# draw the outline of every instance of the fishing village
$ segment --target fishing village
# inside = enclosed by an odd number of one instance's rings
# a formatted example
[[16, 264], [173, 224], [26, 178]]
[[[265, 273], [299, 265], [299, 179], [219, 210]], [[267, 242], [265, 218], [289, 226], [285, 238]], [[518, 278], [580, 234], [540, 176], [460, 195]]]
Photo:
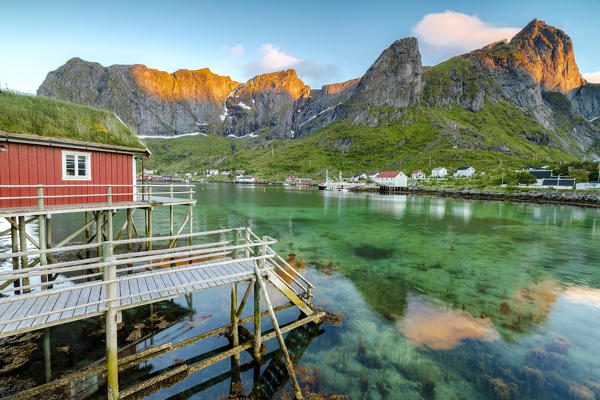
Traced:
[[27, 0], [3, 4], [0, 36], [6, 39], [0, 53], [0, 400], [600, 400], [600, 56], [596, 44], [600, 3], [596, 0], [504, 2], [324, 2], [280, 3], [254, 2], [88, 2]]

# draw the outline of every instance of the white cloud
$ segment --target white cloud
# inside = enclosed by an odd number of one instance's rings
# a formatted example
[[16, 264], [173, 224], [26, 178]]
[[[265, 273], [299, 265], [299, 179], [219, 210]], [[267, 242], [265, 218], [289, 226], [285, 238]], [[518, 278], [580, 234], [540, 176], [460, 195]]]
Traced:
[[412, 34], [416, 36], [420, 42], [430, 45], [437, 48], [442, 48], [456, 50], [464, 52], [480, 48], [490, 43], [501, 40], [506, 39], [510, 40], [521, 29], [510, 27], [498, 27], [491, 23], [482, 21], [478, 16], [465, 14], [447, 10], [442, 13], [433, 13], [425, 15], [412, 29]]
[[312, 86], [316, 86], [325, 83], [329, 83], [333, 80], [339, 78], [341, 72], [338, 66], [317, 61], [302, 59], [292, 55], [272, 44], [262, 44], [258, 50], [261, 56], [260, 60], [250, 61], [242, 64], [241, 68], [244, 73], [250, 76], [292, 68], [296, 70], [300, 78], [307, 81]]
[[588, 81], [590, 83], [600, 83], [600, 71], [595, 71], [597, 72], [585, 73], [583, 75], [584, 79]]
[[243, 46], [244, 45], [238, 44], [237, 45], [231, 46], [223, 45], [222, 47], [222, 51], [227, 54], [233, 57], [243, 57], [245, 50]]

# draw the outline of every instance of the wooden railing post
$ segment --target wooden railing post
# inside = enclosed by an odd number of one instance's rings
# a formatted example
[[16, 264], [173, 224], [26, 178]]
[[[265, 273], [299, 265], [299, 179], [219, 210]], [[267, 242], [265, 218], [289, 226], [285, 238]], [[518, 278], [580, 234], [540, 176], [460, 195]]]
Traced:
[[[234, 244], [235, 246], [239, 246], [241, 241], [241, 231], [240, 229], [236, 229], [235, 234]], [[239, 258], [239, 248], [234, 249], [233, 258]]]
[[151, 202], [152, 200], [152, 187], [150, 186], [148, 186], [147, 190], [147, 194], [148, 202]]
[[[268, 236], [263, 236], [262, 241], [262, 243], [260, 253], [261, 256], [266, 256], [267, 254], [267, 246]], [[266, 258], [262, 258], [260, 261], [260, 268], [263, 269], [266, 267]]]
[[39, 210], [43, 210], [44, 208], [44, 193], [43, 186], [41, 185], [39, 185], [37, 189], [38, 207]]
[[[103, 277], [105, 282], [107, 305], [107, 309], [105, 317], [106, 349], [107, 371], [107, 398], [110, 400], [116, 400], [119, 398], [118, 375], [118, 367], [117, 318], [117, 302], [113, 299], [117, 297], [116, 282], [116, 265], [104, 266], [104, 273]], [[102, 258], [103, 262], [109, 262], [114, 260], [112, 243], [104, 242], [102, 245]]]
[[109, 185], [107, 187], [107, 203], [109, 206], [112, 205], [112, 187], [113, 186]]
[[[245, 236], [245, 244], [247, 245], [251, 243], [251, 237], [250, 232], [248, 227], [246, 227], [245, 230], [246, 235]], [[245, 249], [245, 256], [246, 258], [250, 257], [250, 249], [251, 248], [247, 247]]]
[[[238, 328], [237, 305], [237, 283], [233, 283], [231, 286], [231, 322], [232, 326], [231, 330], [232, 336], [232, 348], [239, 346], [239, 332]], [[238, 352], [234, 355], [234, 359], [238, 364], [240, 358]]]
[[[24, 216], [18, 216], [18, 228], [19, 232], [20, 252], [26, 252], [27, 250], [26, 225]], [[26, 255], [21, 256], [21, 270], [26, 273], [25, 269], [29, 267], [27, 254]], [[23, 277], [22, 282], [23, 286], [28, 286], [30, 282], [28, 277]], [[24, 289], [24, 293], [29, 293], [30, 289], [26, 288], [28, 289]]]
[[[189, 208], [189, 233], [192, 234], [193, 232], [193, 204], [190, 203]], [[189, 199], [193, 201], [193, 193], [192, 186], [190, 185], [188, 186], [189, 192]], [[193, 239], [191, 235], [189, 238], [189, 243], [190, 247], [193, 243]]]
[[[174, 209], [173, 205], [169, 205], [169, 228], [170, 226], [169, 232], [169, 236], [173, 236], [174, 234]], [[170, 198], [173, 199], [173, 184], [170, 184]]]
[[[14, 224], [11, 223], [11, 237], [12, 253], [17, 253], [19, 250], [18, 231]], [[19, 260], [17, 256], [12, 258], [13, 267], [13, 271], [17, 274], [19, 269]], [[17, 278], [14, 283], [14, 288], [17, 289], [20, 285], [20, 280], [21, 279]], [[15, 290], [15, 295], [21, 294], [19, 290]], [[15, 216], [14, 221], [17, 221], [17, 218]]]

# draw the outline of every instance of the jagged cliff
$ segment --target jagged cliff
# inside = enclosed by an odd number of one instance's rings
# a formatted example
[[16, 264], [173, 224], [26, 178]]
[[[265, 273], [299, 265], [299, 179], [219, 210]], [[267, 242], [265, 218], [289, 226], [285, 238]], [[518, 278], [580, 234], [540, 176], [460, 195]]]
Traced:
[[[37, 94], [112, 110], [141, 135], [172, 135], [199, 131], [226, 136], [289, 139], [307, 136], [337, 121], [374, 127], [399, 121], [408, 110], [421, 107], [433, 109], [452, 109], [457, 107], [477, 114], [503, 103], [515, 113], [535, 121], [529, 127], [520, 131], [520, 135], [532, 143], [564, 149], [570, 152], [584, 153], [598, 145], [598, 125], [588, 122], [600, 115], [600, 85], [587, 84], [580, 74], [575, 61], [571, 39], [562, 31], [535, 19], [509, 41], [498, 42], [431, 67], [423, 67], [416, 38], [400, 39], [383, 51], [363, 77], [344, 82], [324, 86], [319, 90], [312, 90], [291, 70], [259, 75], [242, 84], [204, 69], [191, 71], [181, 70], [171, 73], [150, 69], [142, 65], [117, 65], [106, 67], [76, 58], [49, 74]], [[460, 131], [460, 121], [440, 121], [437, 126], [445, 132]]]

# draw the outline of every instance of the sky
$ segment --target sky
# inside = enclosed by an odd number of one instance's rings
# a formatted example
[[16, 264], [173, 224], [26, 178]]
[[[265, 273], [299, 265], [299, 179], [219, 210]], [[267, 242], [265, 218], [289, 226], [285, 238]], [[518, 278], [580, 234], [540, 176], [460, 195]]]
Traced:
[[284, 1], [152, 1], [60, 1], [0, 0], [0, 87], [31, 93], [35, 92], [48, 73], [75, 56], [107, 66], [115, 64], [144, 64], [151, 68], [173, 72], [179, 69], [198, 69], [208, 67], [214, 72], [244, 82], [257, 74], [295, 67], [300, 78], [313, 88], [362, 76], [382, 51], [398, 39], [410, 36], [418, 37], [424, 65], [434, 65], [446, 59], [498, 40], [511, 37], [535, 17], [563, 30], [573, 39], [576, 62], [587, 81], [600, 82], [599, 24], [600, 0], [526, 0], [478, 1], [455, 0], [401, 1], [305, 0], [296, 2]]

